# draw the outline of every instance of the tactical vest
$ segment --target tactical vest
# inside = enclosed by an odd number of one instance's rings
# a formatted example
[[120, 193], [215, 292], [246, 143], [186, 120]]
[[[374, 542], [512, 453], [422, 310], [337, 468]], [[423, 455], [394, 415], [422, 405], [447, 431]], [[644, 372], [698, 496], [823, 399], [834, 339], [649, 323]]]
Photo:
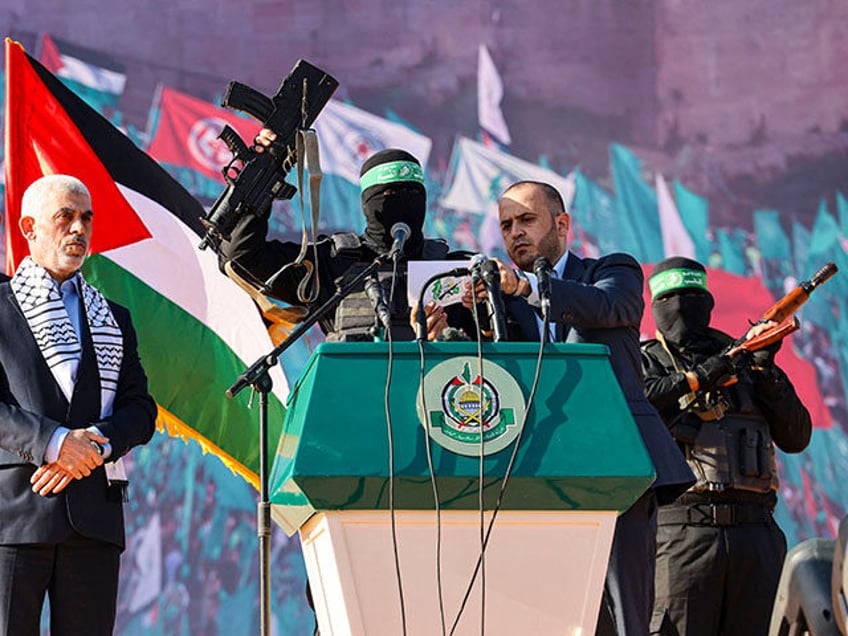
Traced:
[[[768, 423], [754, 401], [754, 387], [743, 374], [736, 383], [715, 391], [690, 393], [680, 398], [681, 408], [684, 412], [678, 423], [671, 427], [671, 433], [682, 449], [685, 457], [696, 478], [696, 484], [689, 490], [697, 492], [718, 492], [730, 489], [761, 493], [778, 490], [775, 451]], [[674, 359], [669, 351], [663, 347], [662, 352], [669, 358], [662, 363], [669, 369], [684, 370], [680, 362]]]
[[[365, 282], [361, 281], [357, 287], [339, 303], [335, 313], [335, 319], [332, 331], [325, 337], [329, 341], [343, 342], [358, 341], [372, 341], [378, 331], [377, 318], [371, 302], [365, 292]], [[377, 271], [378, 280], [383, 289], [383, 294], [390, 311], [392, 330], [391, 336], [393, 340], [413, 340], [415, 335], [409, 321], [410, 310], [407, 298], [407, 275], [405, 263], [399, 265], [393, 296], [390, 301], [392, 274], [392, 264], [391, 262]], [[359, 236], [351, 233], [339, 233], [332, 236], [336, 256], [350, 259], [351, 263], [344, 272], [336, 281], [336, 286], [344, 286], [369, 266], [371, 262], [361, 262], [360, 257], [362, 244]], [[426, 260], [440, 260], [446, 258], [449, 250], [447, 243], [440, 240], [425, 239], [421, 259]]]

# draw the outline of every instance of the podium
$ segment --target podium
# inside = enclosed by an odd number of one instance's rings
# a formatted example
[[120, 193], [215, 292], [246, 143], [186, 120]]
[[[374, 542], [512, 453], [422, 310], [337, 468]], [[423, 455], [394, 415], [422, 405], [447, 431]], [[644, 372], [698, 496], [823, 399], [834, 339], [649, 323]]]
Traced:
[[[284, 424], [269, 479], [273, 518], [290, 536], [299, 531], [321, 636], [403, 634], [441, 634], [443, 619], [448, 633], [485, 634], [589, 634], [594, 632], [616, 517], [639, 497], [654, 480], [653, 467], [611, 367], [606, 346], [590, 344], [545, 344], [534, 401], [527, 405], [537, 367], [538, 343], [483, 343], [482, 375], [475, 342], [423, 343], [423, 372], [418, 342], [392, 344], [392, 371], [386, 400], [389, 348], [387, 343], [324, 343], [317, 348], [289, 396]], [[471, 581], [481, 553], [482, 536], [488, 526], [519, 434], [520, 442], [478, 575]], [[438, 516], [428, 456], [428, 446], [439, 500]], [[482, 491], [480, 433], [483, 427]], [[391, 421], [391, 466], [387, 414]]]

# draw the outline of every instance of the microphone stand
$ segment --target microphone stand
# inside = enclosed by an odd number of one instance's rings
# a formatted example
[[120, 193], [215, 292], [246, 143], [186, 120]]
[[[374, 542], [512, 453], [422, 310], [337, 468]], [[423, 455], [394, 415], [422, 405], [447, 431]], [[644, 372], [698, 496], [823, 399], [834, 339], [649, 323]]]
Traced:
[[271, 512], [268, 489], [268, 397], [273, 385], [268, 371], [277, 364], [280, 355], [286, 350], [330, 310], [353, 291], [358, 284], [384, 264], [384, 257], [380, 256], [345, 285], [337, 290], [329, 299], [300, 322], [287, 338], [247, 368], [226, 391], [227, 397], [232, 398], [249, 386], [259, 394], [260, 474], [260, 497], [257, 507], [257, 534], [259, 541], [260, 571], [260, 636], [270, 636], [270, 558]]

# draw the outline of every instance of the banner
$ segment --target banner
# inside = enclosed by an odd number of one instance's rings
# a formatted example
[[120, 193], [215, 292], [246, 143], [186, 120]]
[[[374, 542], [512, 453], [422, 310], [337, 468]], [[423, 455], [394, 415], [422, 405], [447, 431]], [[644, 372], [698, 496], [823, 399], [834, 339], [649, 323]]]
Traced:
[[321, 166], [324, 173], [337, 175], [356, 185], [358, 191], [360, 170], [362, 163], [375, 152], [388, 148], [399, 148], [407, 151], [417, 158], [423, 167], [427, 165], [432, 144], [429, 138], [416, 132], [403, 124], [393, 122], [346, 103], [331, 99], [321, 112], [313, 125], [319, 140]]
[[162, 87], [158, 106], [159, 114], [157, 126], [147, 150], [148, 154], [159, 162], [174, 166], [188, 168], [208, 178], [224, 183], [221, 171], [233, 155], [227, 146], [218, 136], [226, 124], [234, 129], [249, 146], [262, 125], [255, 120], [244, 117], [235, 112], [166, 87]]
[[464, 137], [459, 137], [455, 142], [451, 159], [452, 173], [447, 191], [440, 199], [440, 203], [444, 208], [480, 214], [492, 214], [496, 210], [498, 198], [509, 185], [520, 180], [534, 180], [548, 183], [558, 190], [567, 207], [571, 205], [575, 189], [573, 176], [564, 177], [550, 170], [516, 157], [490, 148]]

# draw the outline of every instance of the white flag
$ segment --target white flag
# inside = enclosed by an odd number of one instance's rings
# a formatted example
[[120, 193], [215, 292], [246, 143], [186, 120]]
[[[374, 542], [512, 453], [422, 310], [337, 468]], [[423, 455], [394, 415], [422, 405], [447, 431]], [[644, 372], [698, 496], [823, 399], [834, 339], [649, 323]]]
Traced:
[[401, 124], [393, 122], [337, 100], [330, 100], [318, 116], [313, 126], [318, 136], [322, 171], [340, 176], [358, 185], [361, 165], [373, 153], [388, 148], [399, 148], [407, 151], [417, 158], [422, 166], [426, 166], [432, 144], [429, 138], [416, 132]]
[[695, 259], [695, 247], [691, 236], [683, 223], [678, 210], [663, 176], [657, 172], [656, 179], [656, 188], [660, 223], [665, 257], [676, 256], [682, 256]]
[[548, 183], [558, 190], [567, 208], [574, 196], [574, 182], [572, 176], [564, 177], [548, 169], [494, 149], [488, 148], [477, 142], [460, 136], [456, 141], [453, 149], [451, 163], [455, 168], [449, 188], [439, 202], [445, 208], [481, 214], [487, 214], [496, 208], [497, 201], [501, 193], [514, 182], [522, 180], [534, 180]]
[[501, 78], [485, 45], [481, 44], [479, 48], [478, 63], [478, 117], [480, 127], [490, 133], [505, 145], [510, 145], [511, 137], [501, 109], [501, 103], [503, 96], [503, 86]]

